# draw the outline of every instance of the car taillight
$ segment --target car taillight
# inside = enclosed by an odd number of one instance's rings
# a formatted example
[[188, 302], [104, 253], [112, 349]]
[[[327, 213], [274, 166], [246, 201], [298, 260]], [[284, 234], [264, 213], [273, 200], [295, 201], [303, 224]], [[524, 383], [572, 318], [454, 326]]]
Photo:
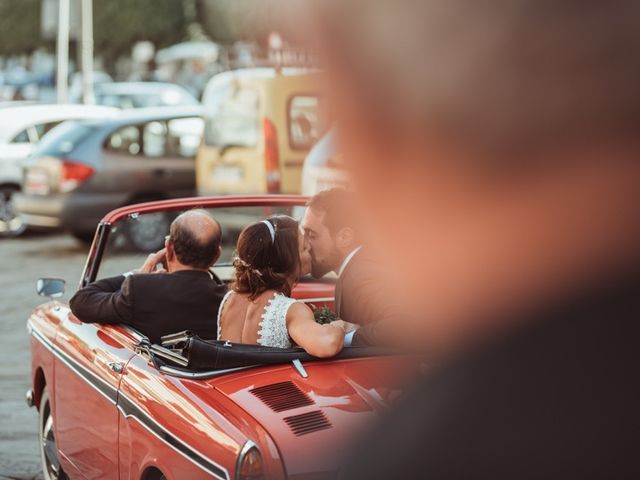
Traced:
[[268, 193], [279, 193], [281, 189], [281, 179], [280, 166], [276, 127], [271, 121], [265, 118], [263, 121], [263, 130], [265, 150], [265, 163], [267, 190]]
[[261, 480], [265, 478], [264, 466], [261, 455], [257, 448], [252, 445], [249, 449], [243, 450], [238, 461], [236, 476], [236, 480]]
[[59, 190], [62, 192], [68, 192], [74, 190], [79, 185], [91, 177], [94, 173], [94, 169], [88, 165], [67, 160], [61, 160], [61, 170], [59, 186]]

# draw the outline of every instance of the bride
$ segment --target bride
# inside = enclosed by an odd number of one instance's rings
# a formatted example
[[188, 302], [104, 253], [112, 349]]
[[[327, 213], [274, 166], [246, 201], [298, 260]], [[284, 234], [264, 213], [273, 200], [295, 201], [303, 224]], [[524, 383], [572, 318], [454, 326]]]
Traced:
[[311, 268], [311, 254], [297, 221], [288, 216], [278, 215], [248, 226], [240, 234], [237, 246], [237, 257], [234, 262], [235, 278], [229, 291], [222, 301], [218, 314], [218, 339], [232, 342], [284, 348], [290, 348], [293, 342], [312, 355], [319, 357], [330, 357], [340, 352], [343, 346], [344, 336], [356, 326], [340, 320], [323, 325], [316, 323], [311, 309], [305, 304], [290, 298], [292, 288], [299, 278], [309, 273]]

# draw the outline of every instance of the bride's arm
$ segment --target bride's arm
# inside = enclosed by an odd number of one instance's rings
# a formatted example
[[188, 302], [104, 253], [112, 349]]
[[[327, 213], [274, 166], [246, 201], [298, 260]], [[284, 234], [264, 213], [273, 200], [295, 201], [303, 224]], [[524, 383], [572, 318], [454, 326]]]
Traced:
[[344, 323], [336, 322], [323, 325], [316, 323], [312, 310], [306, 305], [302, 303], [295, 303], [289, 307], [286, 318], [288, 331], [291, 338], [308, 353], [317, 357], [330, 357], [335, 355], [340, 352], [343, 346], [345, 331]]

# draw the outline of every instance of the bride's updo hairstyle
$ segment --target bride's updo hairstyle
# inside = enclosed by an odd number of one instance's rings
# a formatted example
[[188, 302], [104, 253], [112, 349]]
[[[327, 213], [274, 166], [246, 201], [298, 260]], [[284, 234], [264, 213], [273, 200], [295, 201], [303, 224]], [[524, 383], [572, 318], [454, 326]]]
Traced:
[[283, 292], [288, 297], [291, 293], [290, 279], [297, 274], [300, 265], [299, 250], [299, 224], [295, 219], [284, 215], [278, 215], [247, 226], [240, 234], [237, 245], [237, 256], [233, 263], [235, 270], [235, 279], [231, 286], [235, 292], [247, 294], [252, 301], [267, 290], [275, 290]]

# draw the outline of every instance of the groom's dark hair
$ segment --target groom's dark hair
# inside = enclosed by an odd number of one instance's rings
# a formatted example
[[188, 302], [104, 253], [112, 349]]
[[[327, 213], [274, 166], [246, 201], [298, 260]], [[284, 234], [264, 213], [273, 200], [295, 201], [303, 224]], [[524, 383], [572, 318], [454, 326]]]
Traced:
[[329, 229], [332, 234], [334, 234], [343, 228], [348, 227], [352, 229], [357, 233], [356, 220], [356, 216], [354, 212], [354, 207], [356, 198], [354, 193], [343, 188], [333, 188], [333, 189], [322, 191], [315, 195], [308, 201], [307, 206], [315, 212], [321, 212], [325, 214], [323, 222]]

